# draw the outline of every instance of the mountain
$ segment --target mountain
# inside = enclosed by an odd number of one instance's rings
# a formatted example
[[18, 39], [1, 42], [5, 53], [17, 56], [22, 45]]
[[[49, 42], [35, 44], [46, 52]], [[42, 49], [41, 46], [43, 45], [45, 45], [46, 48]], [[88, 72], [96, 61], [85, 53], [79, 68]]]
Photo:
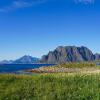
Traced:
[[28, 56], [26, 55], [18, 59], [13, 62], [15, 64], [27, 64], [38, 63], [39, 62], [39, 58]]
[[96, 53], [95, 55], [94, 53], [94, 59], [96, 60], [100, 60], [100, 54]]
[[79, 47], [73, 46], [61, 46], [57, 47], [54, 51], [50, 51], [47, 55], [42, 56], [42, 57], [41, 59], [34, 57], [33, 57], [26, 55], [14, 61], [10, 60], [11, 61], [5, 60], [1, 61], [0, 64], [27, 64], [40, 63], [55, 64], [70, 62], [78, 62], [89, 61], [100, 60], [100, 54], [96, 53], [97, 54], [93, 54], [91, 50], [84, 46]]
[[98, 57], [95, 55], [95, 57], [91, 50], [86, 47], [82, 46], [83, 47], [69, 46], [60, 46], [58, 47], [53, 51], [51, 51], [46, 55], [42, 56], [41, 61], [40, 59], [41, 63], [55, 63], [53, 64], [58, 63], [74, 62], [89, 61], [91, 61], [96, 60], [94, 59]]
[[0, 64], [10, 64], [14, 62], [11, 60], [2, 60], [4, 61], [0, 61]]

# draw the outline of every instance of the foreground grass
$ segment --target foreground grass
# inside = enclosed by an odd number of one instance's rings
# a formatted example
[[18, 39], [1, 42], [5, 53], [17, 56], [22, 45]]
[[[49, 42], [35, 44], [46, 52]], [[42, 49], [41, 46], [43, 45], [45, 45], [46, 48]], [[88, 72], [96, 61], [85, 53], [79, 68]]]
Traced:
[[33, 76], [21, 75], [5, 75], [1, 74], [0, 77], [0, 100], [100, 100], [100, 74], [94, 74], [90, 75], [82, 74], [38, 74]]

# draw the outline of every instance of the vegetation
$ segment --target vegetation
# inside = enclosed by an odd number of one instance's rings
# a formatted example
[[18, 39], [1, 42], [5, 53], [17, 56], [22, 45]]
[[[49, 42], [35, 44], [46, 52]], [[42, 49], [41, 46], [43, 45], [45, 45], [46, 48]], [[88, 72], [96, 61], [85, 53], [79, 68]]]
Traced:
[[93, 74], [89, 75], [83, 74], [66, 74], [62, 73], [64, 74], [38, 74], [30, 76], [26, 75], [5, 75], [1, 74], [0, 77], [0, 100], [99, 100], [100, 98], [100, 74]]
[[96, 67], [96, 64], [92, 62], [82, 62], [76, 63], [72, 62], [74, 63], [70, 62], [69, 63], [59, 64], [61, 65], [57, 65], [54, 67], [59, 67], [72, 68], [87, 68]]
[[97, 66], [95, 62], [86, 62], [72, 63], [71, 62], [69, 63], [61, 64], [53, 66], [49, 66], [48, 68], [48, 66], [44, 67], [42, 67], [34, 69], [26, 70], [26, 72], [39, 73], [99, 73], [100, 71], [100, 67]]

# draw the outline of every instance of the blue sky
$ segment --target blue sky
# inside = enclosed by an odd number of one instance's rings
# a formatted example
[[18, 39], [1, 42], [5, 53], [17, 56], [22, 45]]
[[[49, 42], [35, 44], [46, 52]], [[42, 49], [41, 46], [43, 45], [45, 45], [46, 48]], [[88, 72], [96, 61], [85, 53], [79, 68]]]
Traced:
[[26, 54], [38, 57], [40, 57], [45, 54], [50, 50], [52, 50], [61, 45], [67, 45], [86, 46], [91, 49], [94, 53], [98, 52], [100, 53], [100, 7], [100, 1], [98, 0], [0, 0], [0, 60], [7, 59], [15, 59]]

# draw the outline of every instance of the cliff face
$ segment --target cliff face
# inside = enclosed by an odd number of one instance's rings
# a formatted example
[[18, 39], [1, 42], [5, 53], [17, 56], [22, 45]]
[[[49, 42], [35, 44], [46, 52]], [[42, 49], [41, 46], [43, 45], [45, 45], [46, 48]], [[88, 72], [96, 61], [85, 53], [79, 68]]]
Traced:
[[89, 61], [93, 61], [94, 60], [94, 56], [92, 52], [92, 51], [87, 48], [82, 46], [83, 47], [69, 46], [61, 46], [57, 47], [54, 51], [50, 51], [48, 54], [43, 56], [41, 60], [42, 63], [59, 63], [74, 62]]

